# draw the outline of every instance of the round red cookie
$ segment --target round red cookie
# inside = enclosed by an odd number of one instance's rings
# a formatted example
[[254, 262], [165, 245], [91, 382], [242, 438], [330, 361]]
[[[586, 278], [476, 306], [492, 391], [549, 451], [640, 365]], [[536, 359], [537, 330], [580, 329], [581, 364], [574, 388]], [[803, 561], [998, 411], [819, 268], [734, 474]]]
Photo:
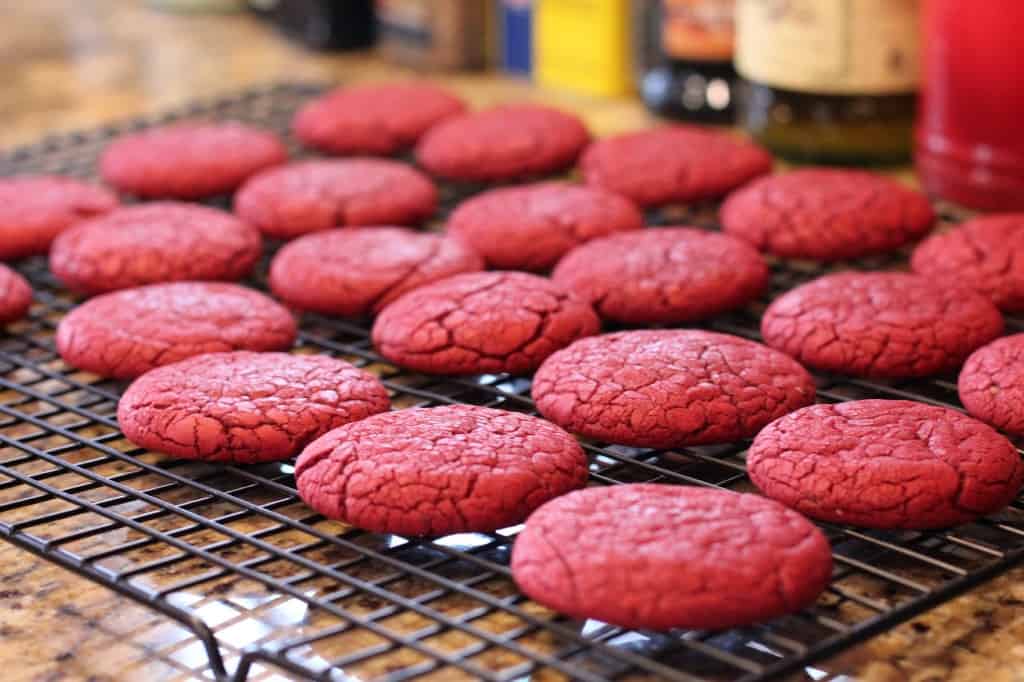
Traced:
[[589, 304], [545, 278], [524, 273], [499, 271], [458, 275], [410, 292], [384, 308], [376, 320], [372, 330], [373, 345], [382, 356], [400, 366], [417, 371], [436, 374], [527, 373], [539, 366], [550, 354], [582, 337], [597, 333], [600, 328], [599, 319]]
[[446, 90], [430, 84], [409, 82], [365, 85], [339, 88], [313, 100], [300, 109], [292, 123], [294, 133], [305, 145], [334, 154], [390, 154], [411, 146], [430, 128], [445, 119], [461, 113], [466, 109], [464, 103]]
[[382, 159], [353, 158], [340, 160], [317, 160], [294, 163], [259, 174], [244, 185], [236, 195], [234, 207], [237, 215], [270, 236], [282, 239], [290, 239], [307, 233], [345, 226], [386, 225], [413, 225], [428, 219], [437, 207], [437, 190], [428, 178], [410, 166], [394, 161]]
[[140, 197], [159, 198], [197, 199], [229, 192], [238, 187], [246, 178], [268, 167], [284, 163], [287, 158], [287, 151], [282, 142], [271, 132], [239, 123], [182, 122], [123, 136], [109, 145], [100, 158], [100, 172], [106, 182], [123, 191]]
[[270, 270], [270, 286], [277, 297], [300, 309], [345, 316], [360, 316], [376, 312], [405, 293], [424, 285], [456, 274], [483, 270], [483, 259], [460, 241], [437, 234], [417, 232], [401, 228], [382, 227], [322, 231], [302, 237], [284, 246], [273, 259]]
[[817, 168], [797, 170], [760, 179], [730, 195], [719, 212], [724, 231], [748, 241], [759, 249], [781, 257], [833, 261], [856, 258], [888, 252], [918, 239], [932, 229], [935, 216], [926, 196], [890, 179], [863, 171]]
[[246, 463], [282, 460], [296, 456], [310, 441], [335, 428], [389, 409], [388, 392], [376, 377], [340, 359], [319, 355], [300, 355], [238, 351], [205, 354], [152, 370], [131, 384], [118, 404], [118, 422], [126, 437], [138, 446], [180, 458]]
[[0, 324], [4, 324], [21, 319], [27, 314], [32, 302], [32, 290], [30, 285], [19, 273], [4, 265], [0, 264]]
[[1002, 310], [1010, 312], [1024, 312], [1024, 213], [993, 215], [975, 218], [950, 231], [930, 237], [915, 249], [911, 261], [913, 271], [937, 281], [955, 281], [988, 297]]
[[1017, 334], [998, 339], [972, 353], [968, 358], [959, 374], [958, 387], [960, 400], [971, 415], [1015, 436], [1024, 436], [1024, 334]]
[[773, 159], [766, 151], [752, 143], [728, 134], [694, 126], [674, 125], [604, 138], [593, 143], [582, 156], [580, 166], [587, 183], [621, 194], [642, 206], [652, 206], [717, 198], [750, 180], [771, 171]]
[[270, 351], [288, 349], [296, 338], [296, 323], [287, 309], [261, 293], [235, 284], [208, 282], [178, 282], [133, 288], [96, 297], [76, 308], [61, 320], [56, 332], [56, 347], [63, 359], [72, 366], [104, 376], [119, 378], [134, 378], [156, 367], [199, 354], [235, 350]]
[[595, 619], [622, 627], [661, 630], [679, 628], [715, 630], [751, 624], [800, 610], [814, 602], [830, 581], [832, 562], [829, 543], [821, 531], [797, 513], [760, 496], [694, 487], [652, 484], [626, 484], [575, 491], [546, 504], [531, 515], [515, 541], [510, 564], [514, 580], [526, 595], [543, 605], [578, 619]]
[[0, 179], [0, 260], [12, 260], [47, 252], [53, 239], [64, 230], [80, 221], [105, 213], [117, 207], [118, 199], [114, 194], [98, 186], [59, 176], [20, 176]]
[[310, 444], [298, 459], [295, 472], [298, 491], [303, 500], [320, 514], [370, 531], [413, 536], [436, 536], [462, 532], [486, 532], [517, 524], [542, 503], [584, 485], [587, 479], [587, 458], [577, 441], [559, 428], [534, 416], [469, 405], [455, 405], [432, 408], [408, 409], [382, 414], [336, 429]]
[[826, 521], [876, 528], [924, 529], [956, 525], [1002, 509], [1014, 498], [1024, 477], [1024, 466], [1012, 443], [989, 426], [951, 409], [903, 400], [864, 400], [841, 403], [813, 405], [785, 416], [767, 426], [757, 436], [748, 452], [747, 465], [750, 478], [766, 495], [810, 517]]
[[765, 343], [790, 355], [807, 365], [821, 370], [858, 376], [898, 378], [928, 376], [957, 368], [972, 351], [999, 335], [1003, 329], [1003, 319], [994, 305], [982, 296], [966, 289], [940, 283], [915, 275], [893, 272], [845, 272], [825, 276], [791, 290], [774, 301], [763, 314], [761, 330]]
[[61, 233], [54, 242], [50, 254], [50, 267], [54, 275], [68, 288], [83, 294], [95, 294], [152, 283], [185, 280], [238, 280], [249, 273], [261, 255], [262, 240], [257, 230], [227, 212], [205, 206], [175, 202], [153, 202], [121, 208], [104, 216], [81, 223]]
[[553, 108], [534, 105], [510, 105], [466, 114], [449, 119], [431, 129], [420, 141], [416, 148], [416, 159], [430, 173], [455, 180], [484, 182], [508, 180], [557, 172], [571, 166], [591, 137], [579, 117]]
[[550, 268], [573, 247], [593, 239], [619, 232], [638, 230], [644, 226], [643, 215], [628, 200], [603, 190], [565, 183], [549, 182], [495, 189], [480, 194], [460, 204], [449, 217], [447, 229], [483, 255], [490, 267], [501, 269], [540, 271]]
[[552, 274], [553, 281], [589, 300], [603, 318], [629, 324], [678, 323], [701, 320], [746, 304], [760, 295], [768, 284], [769, 272], [762, 256], [746, 243], [727, 235], [693, 228], [675, 227], [651, 229], [616, 235], [592, 241], [573, 250], [560, 261]]
[[750, 437], [774, 419], [813, 401], [816, 389], [810, 374], [791, 358], [754, 342], [734, 336], [697, 330], [638, 330], [585, 338], [548, 357], [533, 379], [532, 396], [542, 415], [570, 431], [588, 438], [637, 447], [664, 448], [732, 441]]

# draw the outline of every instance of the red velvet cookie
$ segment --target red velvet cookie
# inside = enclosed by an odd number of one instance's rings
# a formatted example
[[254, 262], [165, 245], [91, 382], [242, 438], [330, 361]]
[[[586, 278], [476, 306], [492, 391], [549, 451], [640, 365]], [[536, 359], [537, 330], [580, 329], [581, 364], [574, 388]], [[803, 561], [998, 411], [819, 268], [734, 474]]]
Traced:
[[924, 529], [956, 525], [1002, 509], [1014, 498], [1024, 478], [1024, 465], [1011, 442], [990, 427], [951, 409], [902, 400], [862, 400], [842, 403], [814, 405], [784, 416], [760, 431], [748, 453], [747, 464], [751, 480], [768, 496], [811, 517], [825, 521], [877, 528]]
[[998, 339], [972, 353], [968, 358], [959, 374], [958, 387], [960, 400], [971, 415], [1015, 436], [1024, 436], [1024, 334], [1017, 334]]
[[194, 204], [174, 202], [154, 202], [121, 208], [105, 216], [87, 221], [65, 231], [54, 241], [50, 256], [50, 267], [54, 275], [68, 288], [83, 294], [95, 294], [152, 283], [187, 280], [239, 280], [250, 272], [261, 255], [261, 237], [254, 228], [224, 211]]
[[604, 190], [557, 182], [549, 182], [495, 189], [480, 194], [460, 204], [449, 217], [447, 230], [462, 239], [483, 255], [490, 267], [501, 269], [540, 271], [550, 268], [572, 248], [587, 241], [617, 232], [637, 230], [643, 227], [643, 215], [628, 200]]
[[250, 176], [268, 167], [284, 163], [287, 158], [287, 151], [282, 142], [271, 132], [239, 123], [182, 122], [123, 136], [108, 146], [100, 159], [100, 172], [106, 182], [127, 193], [150, 198], [196, 199], [231, 192]]
[[591, 618], [627, 628], [663, 630], [674, 628], [721, 629], [752, 624], [799, 610], [813, 603], [831, 579], [832, 561], [829, 544], [822, 532], [799, 514], [763, 497], [705, 488], [652, 484], [629, 484], [575, 491], [547, 503], [531, 515], [516, 539], [511, 560], [513, 578], [524, 593], [541, 604], [580, 620]]
[[610, 137], [594, 142], [581, 157], [580, 166], [587, 183], [618, 193], [643, 206], [691, 202], [719, 197], [755, 177], [769, 173], [772, 167], [772, 158], [766, 151], [752, 143], [728, 134], [694, 126], [673, 125]]
[[966, 289], [938, 283], [915, 275], [892, 272], [845, 272], [822, 277], [793, 289], [775, 300], [763, 314], [761, 330], [765, 343], [790, 355], [807, 365], [821, 370], [859, 376], [899, 378], [926, 376], [956, 369], [973, 350], [1000, 335], [1003, 328], [1003, 319], [993, 304], [982, 296]]
[[697, 330], [639, 330], [585, 338], [550, 356], [542, 365], [533, 379], [532, 396], [542, 415], [573, 433], [607, 442], [640, 447], [663, 448], [726, 442], [750, 437], [773, 419], [812, 402], [816, 394], [812, 377], [794, 360], [765, 346], [734, 336]]
[[416, 148], [417, 161], [430, 173], [455, 180], [488, 182], [514, 179], [558, 172], [572, 165], [583, 148], [589, 141], [589, 133], [581, 120], [574, 115], [553, 108], [535, 105], [509, 105], [467, 114], [449, 119], [431, 129], [420, 141]]
[[332, 429], [389, 409], [388, 392], [376, 377], [342, 360], [326, 356], [238, 351], [200, 355], [150, 371], [131, 384], [118, 404], [118, 422], [126, 437], [136, 445], [179, 458], [248, 463], [288, 459], [298, 454], [308, 443]]
[[21, 176], [0, 179], [0, 260], [12, 260], [47, 252], [53, 239], [64, 230], [80, 221], [103, 214], [117, 207], [118, 198], [106, 189], [70, 178], [55, 176]]
[[742, 241], [726, 235], [693, 228], [678, 227], [652, 229], [616, 235], [592, 241], [573, 250], [560, 261], [552, 274], [553, 281], [589, 300], [603, 318], [629, 324], [678, 323], [701, 320], [746, 304], [760, 295], [768, 283], [769, 271], [763, 259], [757, 251]]
[[0, 325], [19, 320], [27, 314], [32, 302], [32, 290], [30, 285], [19, 273], [4, 265], [0, 264]]
[[575, 438], [550, 423], [528, 415], [469, 405], [453, 405], [426, 409], [408, 409], [382, 414], [336, 429], [310, 444], [299, 457], [294, 474], [301, 499], [321, 514], [370, 531], [413, 536], [436, 536], [462, 532], [488, 532], [518, 523], [545, 501], [584, 485], [587, 479], [587, 458]]
[[72, 366], [104, 376], [119, 378], [133, 378], [156, 367], [199, 354], [235, 350], [270, 351], [288, 349], [296, 338], [296, 323], [287, 309], [257, 291], [233, 284], [209, 282], [179, 282], [139, 287], [98, 296], [76, 308], [60, 321], [56, 335], [56, 347], [63, 359]]
[[341, 160], [317, 160], [294, 163], [259, 174], [244, 185], [235, 196], [235, 213], [267, 235], [282, 239], [290, 239], [307, 233], [345, 226], [380, 225], [414, 225], [433, 215], [437, 205], [437, 190], [428, 178], [408, 165], [385, 159], [352, 158]]
[[429, 129], [441, 121], [463, 112], [466, 107], [461, 100], [447, 91], [431, 84], [410, 82], [352, 86], [336, 89], [306, 104], [294, 117], [292, 127], [295, 134], [306, 146], [337, 154], [390, 154], [411, 146]]
[[781, 257], [833, 261], [856, 258], [887, 252], [919, 239], [932, 228], [935, 216], [926, 196], [895, 181], [876, 174], [853, 170], [815, 168], [797, 170], [762, 178], [731, 194], [720, 209], [723, 230], [751, 243], [759, 249]]
[[1010, 312], [1024, 312], [1024, 213], [978, 217], [968, 221], [956, 229], [930, 237], [915, 249], [911, 262], [914, 271], [935, 281], [955, 281], [988, 297], [1002, 310]]
[[460, 241], [437, 234], [417, 232], [401, 228], [381, 227], [322, 231], [302, 237], [284, 246], [273, 259], [270, 271], [270, 286], [276, 296], [291, 305], [301, 309], [343, 316], [361, 316], [376, 312], [405, 293], [424, 285], [456, 274], [483, 270], [483, 259]]
[[405, 368], [434, 374], [526, 373], [532, 371], [552, 353], [578, 339], [599, 332], [600, 322], [590, 305], [545, 278], [518, 272], [488, 272], [461, 274], [412, 291], [385, 307], [377, 318], [372, 330], [373, 345], [383, 357]]

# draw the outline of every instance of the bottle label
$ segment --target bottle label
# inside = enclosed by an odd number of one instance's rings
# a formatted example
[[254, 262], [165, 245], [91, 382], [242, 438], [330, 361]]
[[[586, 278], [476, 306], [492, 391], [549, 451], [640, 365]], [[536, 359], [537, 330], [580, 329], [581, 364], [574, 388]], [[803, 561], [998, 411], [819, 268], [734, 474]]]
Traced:
[[703, 61], [728, 61], [733, 58], [734, 42], [734, 10], [735, 0], [662, 0], [662, 17], [661, 38], [662, 48], [667, 56], [677, 59]]
[[908, 93], [915, 90], [919, 76], [918, 0], [736, 0], [736, 69], [744, 78], [761, 84], [799, 92], [843, 95]]

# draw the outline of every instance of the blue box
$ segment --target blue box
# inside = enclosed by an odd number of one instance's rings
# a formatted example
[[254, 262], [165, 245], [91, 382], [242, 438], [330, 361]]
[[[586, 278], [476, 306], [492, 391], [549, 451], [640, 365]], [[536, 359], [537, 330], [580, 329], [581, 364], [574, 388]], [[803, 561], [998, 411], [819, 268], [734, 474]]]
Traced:
[[501, 59], [502, 67], [506, 72], [522, 75], [529, 75], [532, 69], [532, 0], [498, 0], [498, 7], [501, 32]]

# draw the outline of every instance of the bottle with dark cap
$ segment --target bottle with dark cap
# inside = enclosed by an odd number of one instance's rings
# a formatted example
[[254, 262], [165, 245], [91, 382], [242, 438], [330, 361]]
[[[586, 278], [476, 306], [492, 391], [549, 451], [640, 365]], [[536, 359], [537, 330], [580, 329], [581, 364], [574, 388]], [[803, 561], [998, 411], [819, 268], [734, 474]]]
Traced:
[[728, 124], [733, 122], [733, 90], [736, 74], [732, 63], [734, 31], [733, 20], [734, 0], [662, 0], [658, 3], [660, 47], [663, 61], [644, 75], [641, 88], [643, 99], [650, 109], [663, 116], [699, 122]]

